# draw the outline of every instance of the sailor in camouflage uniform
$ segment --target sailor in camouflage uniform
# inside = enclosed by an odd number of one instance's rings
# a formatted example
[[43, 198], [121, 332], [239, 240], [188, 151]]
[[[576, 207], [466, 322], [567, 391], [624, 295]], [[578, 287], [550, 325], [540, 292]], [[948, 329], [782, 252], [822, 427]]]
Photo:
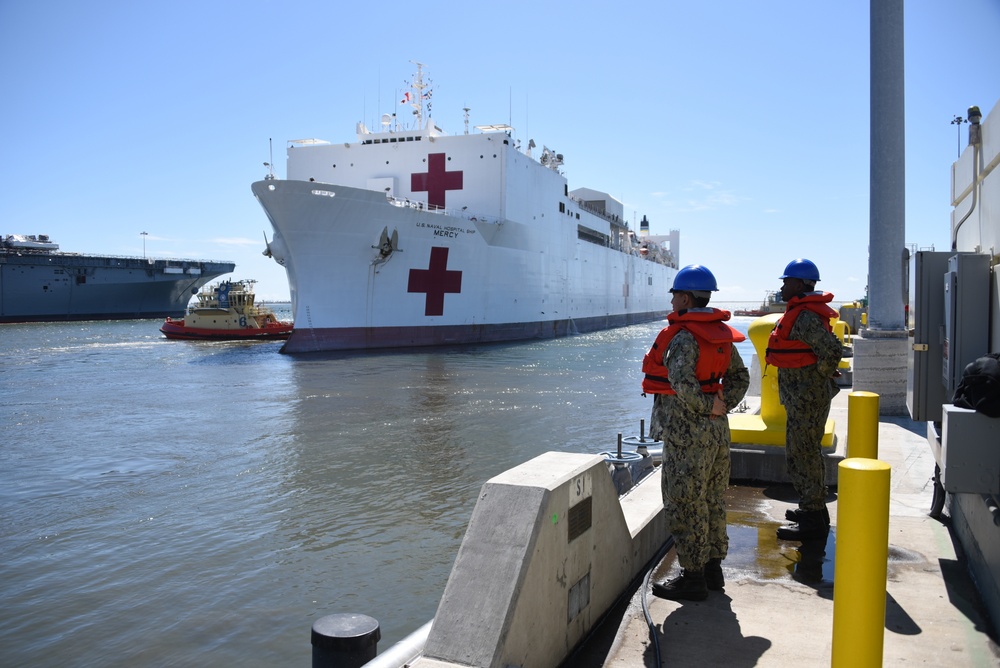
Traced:
[[741, 401], [749, 385], [749, 374], [734, 343], [744, 340], [746, 336], [724, 323], [730, 316], [729, 312], [707, 307], [712, 292], [717, 290], [716, 280], [707, 268], [693, 264], [680, 270], [674, 280], [668, 327], [662, 330], [643, 362], [643, 391], [654, 395], [650, 435], [664, 443], [661, 485], [665, 509], [682, 572], [678, 578], [652, 585], [654, 595], [673, 600], [704, 600], [710, 590], [723, 590], [724, 580], [721, 564], [728, 551], [724, 494], [730, 477], [730, 431], [726, 414]]
[[833, 294], [814, 290], [820, 274], [816, 265], [807, 259], [797, 259], [788, 264], [783, 275], [782, 298], [787, 303], [786, 312], [777, 322], [767, 344], [766, 363], [778, 367], [779, 398], [787, 413], [786, 440], [786, 461], [789, 478], [800, 498], [798, 509], [786, 511], [786, 518], [793, 521], [792, 525], [780, 527], [777, 534], [780, 539], [795, 540], [825, 538], [830, 526], [829, 512], [826, 506], [825, 464], [820, 447], [832, 399], [840, 391], [835, 379], [839, 374], [838, 367], [842, 354], [842, 345], [832, 330], [831, 319], [839, 314], [827, 304], [833, 300]]

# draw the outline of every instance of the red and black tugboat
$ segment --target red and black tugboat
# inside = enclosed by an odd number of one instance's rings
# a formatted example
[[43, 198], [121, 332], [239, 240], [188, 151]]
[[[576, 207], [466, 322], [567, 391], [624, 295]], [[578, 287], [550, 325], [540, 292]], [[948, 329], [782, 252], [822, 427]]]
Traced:
[[160, 329], [167, 338], [195, 340], [262, 340], [287, 339], [293, 331], [293, 323], [278, 320], [273, 311], [266, 307], [255, 305], [254, 280], [223, 281], [207, 286], [197, 294], [198, 303], [190, 308], [183, 319], [173, 319], [168, 317]]

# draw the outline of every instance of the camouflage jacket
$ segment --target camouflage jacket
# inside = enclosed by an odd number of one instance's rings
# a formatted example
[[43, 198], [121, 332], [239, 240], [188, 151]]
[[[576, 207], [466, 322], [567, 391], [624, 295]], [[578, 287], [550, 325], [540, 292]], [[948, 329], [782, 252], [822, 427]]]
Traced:
[[798, 368], [778, 368], [779, 396], [782, 404], [800, 404], [804, 401], [827, 403], [840, 391], [833, 378], [842, 356], [842, 345], [836, 335], [827, 331], [819, 315], [805, 310], [799, 315], [789, 335], [789, 339], [802, 341], [809, 345], [818, 358], [816, 364]]

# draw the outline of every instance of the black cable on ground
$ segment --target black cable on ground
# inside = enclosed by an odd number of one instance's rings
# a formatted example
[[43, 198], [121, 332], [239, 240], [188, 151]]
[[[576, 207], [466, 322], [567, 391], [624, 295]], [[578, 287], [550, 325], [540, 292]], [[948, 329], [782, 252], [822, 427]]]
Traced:
[[649, 590], [649, 583], [652, 573], [673, 546], [674, 542], [672, 535], [667, 538], [664, 544], [657, 553], [652, 560], [652, 564], [645, 574], [643, 581], [641, 595], [641, 605], [644, 617], [646, 621], [653, 644], [656, 660], [656, 668], [660, 668], [662, 664], [661, 651], [658, 636], [655, 625], [649, 612], [647, 601], [647, 593]]
[[598, 665], [584, 662], [579, 656], [586, 651], [588, 643], [596, 637], [615, 609], [626, 605], [629, 600], [634, 594], [635, 588], [642, 587], [641, 602], [644, 616], [651, 633], [659, 662], [659, 642], [648, 609], [646, 601], [646, 591], [651, 573], [673, 546], [674, 540], [672, 536], [668, 536], [665, 542], [649, 562], [649, 566], [644, 575], [634, 578], [630, 586], [623, 591], [602, 617], [593, 626], [590, 632], [564, 660], [560, 665], [560, 668], [569, 668], [573, 666], [588, 665]]

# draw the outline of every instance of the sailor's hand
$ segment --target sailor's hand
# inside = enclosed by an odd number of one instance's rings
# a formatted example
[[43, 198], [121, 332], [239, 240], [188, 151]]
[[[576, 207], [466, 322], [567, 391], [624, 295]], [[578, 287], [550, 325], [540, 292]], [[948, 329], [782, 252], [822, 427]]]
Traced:
[[710, 419], [714, 419], [720, 417], [725, 416], [727, 413], [726, 405], [722, 398], [722, 390], [720, 389], [713, 399], [713, 406], [710, 415]]

